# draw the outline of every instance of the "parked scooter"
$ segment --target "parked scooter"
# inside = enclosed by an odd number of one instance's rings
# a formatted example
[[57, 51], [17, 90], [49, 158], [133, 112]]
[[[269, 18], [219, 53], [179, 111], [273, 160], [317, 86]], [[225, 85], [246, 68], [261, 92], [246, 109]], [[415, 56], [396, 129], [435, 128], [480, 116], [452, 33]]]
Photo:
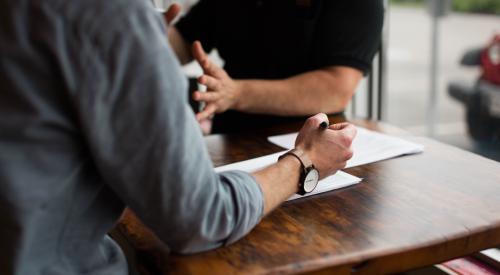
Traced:
[[448, 88], [449, 95], [461, 102], [466, 106], [466, 119], [469, 133], [475, 140], [482, 141], [489, 141], [500, 142], [500, 34], [497, 34], [486, 47], [467, 51], [462, 58], [460, 64], [466, 66], [480, 66], [481, 70], [481, 74], [479, 78], [476, 82], [471, 84], [454, 81], [449, 83]]

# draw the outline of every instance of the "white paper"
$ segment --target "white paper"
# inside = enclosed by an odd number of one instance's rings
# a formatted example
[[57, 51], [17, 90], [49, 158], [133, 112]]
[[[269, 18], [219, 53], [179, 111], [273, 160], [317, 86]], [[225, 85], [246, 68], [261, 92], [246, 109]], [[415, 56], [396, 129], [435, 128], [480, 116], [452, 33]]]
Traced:
[[[292, 200], [309, 196], [333, 190], [349, 186], [360, 182], [362, 179], [341, 171], [338, 171], [337, 173], [324, 179], [320, 181], [314, 191], [303, 196], [298, 195], [294, 195], [287, 200]], [[247, 172], [253, 172], [277, 162], [279, 156], [287, 151], [282, 151], [284, 152], [280, 152], [256, 158], [234, 163], [223, 166], [217, 167], [214, 169], [218, 172], [233, 170], [239, 170]]]
[[500, 249], [498, 248], [492, 248], [490, 249], [484, 250], [480, 252], [481, 254], [485, 255], [495, 261], [500, 262]]
[[[357, 127], [357, 135], [352, 143], [353, 157], [347, 163], [346, 168], [353, 167], [392, 158], [403, 155], [412, 154], [423, 152], [424, 146], [422, 145], [407, 141], [403, 139], [372, 131], [361, 127]], [[279, 146], [289, 149], [293, 149], [297, 133], [288, 134], [268, 137], [269, 141]]]

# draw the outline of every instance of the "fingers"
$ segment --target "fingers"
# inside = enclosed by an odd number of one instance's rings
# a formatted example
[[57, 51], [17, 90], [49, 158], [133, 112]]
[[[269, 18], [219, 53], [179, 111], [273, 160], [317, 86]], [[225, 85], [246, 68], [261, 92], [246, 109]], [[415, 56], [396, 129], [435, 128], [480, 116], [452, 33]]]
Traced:
[[164, 17], [168, 25], [169, 24], [177, 17], [181, 10], [181, 6], [179, 4], [175, 3], [171, 5], [170, 5], [168, 9], [164, 14]]
[[346, 167], [347, 163], [346, 161], [342, 161], [344, 162], [340, 162], [338, 165], [338, 169], [336, 170], [338, 170], [342, 169]]
[[217, 77], [223, 77], [224, 75], [224, 71], [216, 65], [210, 61], [200, 42], [199, 41], [195, 41], [192, 46], [192, 54], [193, 56], [202, 68], [205, 73], [206, 74]]
[[207, 104], [204, 110], [196, 114], [196, 118], [198, 121], [202, 121], [203, 120], [208, 119], [215, 113], [216, 109], [216, 108], [215, 104]]
[[199, 41], [195, 41], [192, 45], [192, 53], [195, 58], [200, 64], [201, 65], [206, 62], [207, 58], [207, 56], [200, 42]]
[[357, 133], [357, 130], [355, 126], [351, 124], [347, 124], [341, 131], [347, 136], [351, 139], [351, 142], [354, 139]]
[[208, 102], [212, 102], [217, 100], [221, 97], [219, 93], [215, 92], [201, 92], [197, 91], [193, 93], [193, 100], [197, 101]]
[[[356, 128], [351, 124], [346, 124], [342, 129], [334, 132], [338, 134], [338, 140], [337, 138], [338, 143], [348, 149], [350, 148], [355, 137], [357, 132]], [[349, 157], [349, 158], [352, 157], [352, 153]]]
[[348, 126], [350, 124], [346, 122], [341, 122], [343, 123], [338, 123], [330, 125], [329, 128], [329, 129], [334, 130], [341, 130]]
[[326, 122], [329, 123], [329, 121], [327, 115], [323, 113], [320, 113], [308, 118], [306, 121], [305, 125], [309, 128], [319, 128], [319, 127], [322, 122]]
[[203, 75], [198, 78], [198, 82], [203, 85], [207, 86], [208, 90], [213, 90], [213, 91], [221, 89], [220, 88], [220, 81], [215, 78], [208, 75]]
[[[345, 155], [344, 156], [344, 160], [347, 161], [353, 157], [353, 153], [354, 154], [352, 149], [348, 149]], [[344, 166], [345, 168], [345, 165]]]

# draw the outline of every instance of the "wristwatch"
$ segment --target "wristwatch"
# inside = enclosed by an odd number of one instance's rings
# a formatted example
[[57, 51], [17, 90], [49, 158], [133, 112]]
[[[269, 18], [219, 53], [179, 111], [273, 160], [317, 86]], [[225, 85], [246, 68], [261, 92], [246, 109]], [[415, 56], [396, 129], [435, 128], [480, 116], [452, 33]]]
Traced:
[[308, 156], [302, 150], [298, 149], [293, 149], [278, 157], [280, 159], [287, 155], [290, 155], [298, 159], [301, 164], [301, 172], [299, 180], [299, 186], [297, 194], [304, 195], [313, 191], [316, 187], [318, 183], [319, 179], [319, 173], [312, 163]]

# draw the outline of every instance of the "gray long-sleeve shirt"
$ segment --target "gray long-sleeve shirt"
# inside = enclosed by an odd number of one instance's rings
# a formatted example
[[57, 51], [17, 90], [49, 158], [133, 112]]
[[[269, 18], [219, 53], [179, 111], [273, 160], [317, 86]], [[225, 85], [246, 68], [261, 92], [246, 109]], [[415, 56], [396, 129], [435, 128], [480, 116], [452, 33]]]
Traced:
[[246, 234], [261, 218], [263, 209], [262, 193], [254, 179], [248, 174], [241, 172], [215, 173], [193, 114], [187, 105], [186, 82], [180, 71], [178, 62], [167, 44], [162, 18], [147, 0], [91, 0], [83, 1], [47, 0], [0, 0], [0, 274], [126, 274], [126, 264], [122, 252], [105, 234], [116, 222], [125, 206], [129, 206], [173, 251], [187, 253], [214, 248], [234, 241]]

